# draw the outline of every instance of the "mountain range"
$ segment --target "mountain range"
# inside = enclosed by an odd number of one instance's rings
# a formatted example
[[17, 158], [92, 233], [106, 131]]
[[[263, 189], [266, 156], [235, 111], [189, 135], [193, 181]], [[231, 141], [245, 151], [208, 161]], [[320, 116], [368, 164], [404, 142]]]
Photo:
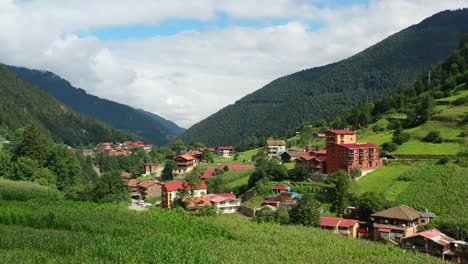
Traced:
[[106, 123], [112, 127], [134, 133], [143, 138], [146, 142], [158, 145], [165, 145], [171, 141], [185, 130], [174, 123], [155, 114], [140, 109], [136, 109], [126, 105], [118, 103], [89, 94], [85, 90], [72, 86], [70, 82], [49, 71], [43, 71], [30, 69], [22, 67], [7, 66], [21, 78], [37, 86], [49, 94], [62, 102], [74, 110], [82, 114], [96, 119]]
[[69, 145], [75, 146], [93, 144], [109, 141], [135, 140], [140, 139], [137, 135], [116, 129], [92, 118], [81, 115], [62, 102], [54, 98], [42, 90], [19, 77], [5, 66], [0, 65], [0, 128], [4, 131], [13, 131], [31, 124], [35, 124], [41, 127], [44, 133], [51, 137], [54, 141], [63, 142]]
[[244, 97], [191, 127], [180, 138], [187, 143], [202, 142], [208, 145], [237, 145], [247, 140], [290, 134], [298, 127], [306, 122], [316, 121], [335, 113], [349, 110], [361, 103], [375, 100], [413, 82], [419, 75], [429, 69], [430, 65], [439, 62], [450, 54], [457, 46], [462, 36], [468, 32], [468, 9], [450, 11], [443, 11], [428, 18], [395, 34], [351, 57], [335, 63], [301, 71], [276, 79], [262, 88]]

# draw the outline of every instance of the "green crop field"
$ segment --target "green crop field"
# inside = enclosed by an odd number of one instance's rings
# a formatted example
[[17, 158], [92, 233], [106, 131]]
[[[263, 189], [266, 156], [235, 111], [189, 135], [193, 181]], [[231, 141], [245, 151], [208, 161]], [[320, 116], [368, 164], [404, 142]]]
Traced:
[[[3, 263], [285, 263], [312, 263], [318, 261], [322, 263], [442, 263], [437, 259], [429, 256], [417, 254], [409, 254], [394, 246], [343, 237], [314, 228], [295, 226], [281, 226], [277, 224], [258, 224], [238, 215], [221, 215], [213, 217], [195, 217], [182, 210], [154, 209], [147, 211], [133, 211], [121, 206], [71, 202], [63, 200], [51, 201], [42, 200], [14, 201], [0, 200], [0, 253]], [[1, 185], [8, 184], [2, 180]], [[18, 191], [14, 189], [11, 193]]]
[[411, 137], [415, 139], [421, 139], [425, 137], [430, 131], [439, 131], [443, 139], [461, 139], [460, 135], [462, 131], [462, 129], [458, 127], [451, 123], [438, 121], [429, 121], [424, 124], [420, 126], [410, 129], [406, 130], [406, 132], [410, 133]]
[[390, 165], [382, 167], [370, 173], [356, 181], [352, 188], [354, 193], [358, 194], [362, 194], [368, 192], [385, 193], [388, 188], [394, 183], [399, 176], [410, 169], [412, 165], [395, 164]]
[[445, 143], [439, 144], [422, 142], [418, 140], [410, 140], [399, 147], [393, 154], [418, 155], [456, 155], [461, 149], [461, 145], [456, 143]]

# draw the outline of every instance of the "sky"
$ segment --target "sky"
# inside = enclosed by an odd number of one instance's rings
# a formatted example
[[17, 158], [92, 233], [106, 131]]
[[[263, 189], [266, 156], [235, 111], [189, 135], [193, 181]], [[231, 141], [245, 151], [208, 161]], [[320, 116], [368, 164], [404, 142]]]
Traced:
[[0, 0], [0, 63], [52, 71], [91, 94], [155, 113], [187, 128], [246, 95], [264, 86], [276, 78], [302, 70], [342, 60], [425, 18], [443, 10], [468, 7], [468, 0], [243, 0], [196, 0], [192, 1], [172, 0], [20, 0]]

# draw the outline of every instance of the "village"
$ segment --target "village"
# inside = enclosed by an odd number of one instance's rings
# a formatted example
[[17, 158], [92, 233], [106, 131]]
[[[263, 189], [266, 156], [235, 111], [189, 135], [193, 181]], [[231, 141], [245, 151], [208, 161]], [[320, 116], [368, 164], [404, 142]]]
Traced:
[[[172, 170], [173, 180], [166, 181], [161, 178], [162, 165], [154, 162], [143, 163], [144, 173], [138, 177], [123, 171], [122, 176], [126, 181], [130, 191], [133, 209], [142, 210], [153, 207], [168, 209], [183, 203], [185, 208], [198, 215], [204, 208], [214, 208], [216, 213], [223, 214], [237, 213], [252, 218], [263, 209], [274, 211], [281, 208], [290, 211], [303, 199], [303, 194], [293, 191], [294, 184], [287, 181], [273, 183], [271, 191], [274, 195], [264, 196], [259, 208], [250, 208], [244, 205], [249, 198], [246, 194], [226, 193], [209, 193], [206, 181], [217, 176], [219, 171], [248, 171], [256, 168], [254, 164], [232, 163], [236, 154], [234, 146], [219, 146], [215, 148], [199, 148], [192, 150], [182, 151], [176, 155], [167, 156], [178, 165]], [[343, 214], [333, 216], [328, 214], [320, 216], [320, 228], [353, 239], [363, 239], [377, 241], [386, 241], [407, 251], [427, 253], [445, 260], [462, 261], [467, 261], [468, 243], [451, 238], [435, 228], [426, 229], [432, 219], [438, 217], [428, 209], [420, 211], [402, 204], [372, 213], [368, 221], [359, 220], [360, 206], [348, 206]], [[336, 130], [331, 129], [316, 136], [325, 141], [326, 149], [316, 150], [311, 148], [299, 149], [287, 149], [285, 140], [267, 140], [264, 148], [267, 158], [281, 164], [291, 164], [307, 173], [307, 181], [316, 182], [325, 182], [328, 177], [333, 177], [334, 173], [341, 171], [353, 176], [355, 180], [360, 178], [373, 171], [385, 166], [385, 158], [381, 157], [378, 145], [370, 143], [358, 143], [356, 132], [348, 129]], [[138, 148], [150, 153], [152, 146], [141, 142], [104, 143], [87, 153], [91, 156], [101, 152], [111, 156], [130, 155], [133, 149]], [[191, 182], [184, 179], [199, 166], [205, 167], [197, 182]], [[214, 164], [207, 162], [207, 155], [214, 155], [219, 162], [225, 160], [230, 162]]]

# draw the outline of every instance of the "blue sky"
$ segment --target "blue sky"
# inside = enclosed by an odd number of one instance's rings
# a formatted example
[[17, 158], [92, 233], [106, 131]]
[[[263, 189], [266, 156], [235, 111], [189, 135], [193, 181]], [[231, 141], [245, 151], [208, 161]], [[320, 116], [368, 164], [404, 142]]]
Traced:
[[[309, 31], [319, 31], [327, 25], [322, 21], [317, 20], [313, 21], [301, 19], [270, 17], [253, 18], [255, 19], [233, 17], [224, 12], [217, 12], [215, 18], [207, 20], [191, 19], [182, 18], [165, 20], [157, 24], [134, 24], [122, 26], [113, 26], [87, 30], [87, 31], [77, 33], [81, 36], [91, 35], [96, 37], [101, 40], [119, 40], [145, 38], [156, 36], [171, 36], [186, 31], [196, 31], [201, 32], [213, 29], [223, 29], [231, 27], [236, 27], [259, 28], [273, 26], [284, 25], [292, 21], [299, 21], [307, 25]], [[305, 3], [314, 2], [312, 5], [320, 9], [327, 8], [331, 9], [338, 8], [344, 8], [347, 6], [358, 5], [366, 7], [370, 2], [367, 0], [334, 0], [322, 1], [297, 1]]]
[[[443, 10], [468, 7], [468, 0], [224, 0], [66, 0], [0, 0], [0, 56], [1, 63], [51, 71], [91, 94], [158, 114], [184, 127], [188, 127], [279, 77], [302, 70], [335, 62], [353, 55], [399, 31]], [[179, 34], [186, 31], [195, 32], [188, 34]]]

